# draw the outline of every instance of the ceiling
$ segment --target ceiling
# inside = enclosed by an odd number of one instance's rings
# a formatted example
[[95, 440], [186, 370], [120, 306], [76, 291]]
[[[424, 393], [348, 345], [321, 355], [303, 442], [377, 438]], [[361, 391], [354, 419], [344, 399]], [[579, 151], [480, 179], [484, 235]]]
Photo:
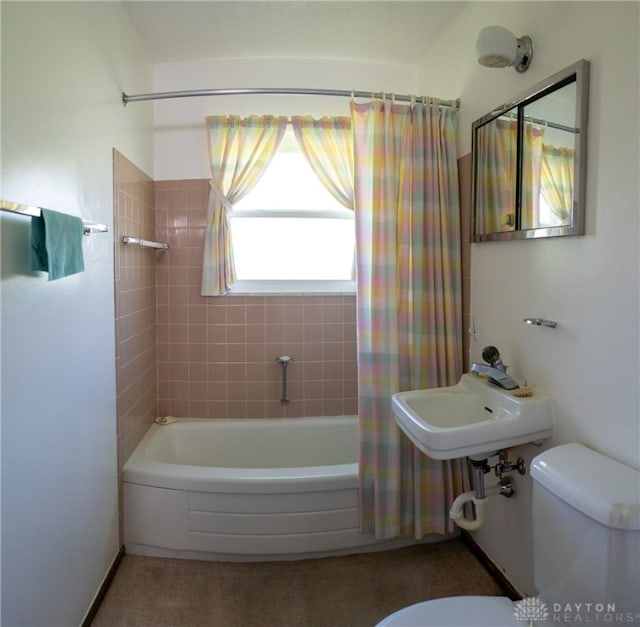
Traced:
[[219, 1], [164, 1], [147, 0], [143, 1], [126, 1], [124, 5], [143, 42], [147, 46], [153, 63], [221, 58], [257, 58], [282, 57], [365, 60], [389, 63], [411, 64], [428, 49], [430, 44], [468, 3], [460, 1], [386, 1], [296, 0], [265, 1], [249, 0]]

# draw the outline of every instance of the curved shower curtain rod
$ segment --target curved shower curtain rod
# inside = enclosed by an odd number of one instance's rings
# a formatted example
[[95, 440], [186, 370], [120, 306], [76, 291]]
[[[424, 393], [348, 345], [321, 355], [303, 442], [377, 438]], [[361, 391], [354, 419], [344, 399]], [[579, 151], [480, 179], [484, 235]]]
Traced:
[[[283, 88], [230, 88], [228, 89], [209, 89], [161, 92], [129, 95], [122, 91], [122, 101], [124, 106], [131, 102], [191, 97], [233, 95], [300, 95], [333, 96], [356, 98], [379, 98], [390, 97], [398, 101], [406, 101], [411, 102], [422, 99], [423, 97], [408, 95], [400, 95], [384, 92], [317, 89]], [[453, 108], [457, 111], [460, 107], [460, 99], [446, 100], [427, 98], [430, 102], [436, 102], [440, 107]]]

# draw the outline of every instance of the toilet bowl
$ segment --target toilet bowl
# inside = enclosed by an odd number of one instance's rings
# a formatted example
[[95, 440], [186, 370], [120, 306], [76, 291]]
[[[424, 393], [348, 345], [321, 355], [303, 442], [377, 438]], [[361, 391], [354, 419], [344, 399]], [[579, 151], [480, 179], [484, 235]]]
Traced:
[[[524, 622], [516, 618], [516, 609], [513, 602], [505, 597], [471, 596], [457, 596], [422, 602], [402, 609], [390, 615], [380, 622], [377, 627], [421, 627], [425, 626], [444, 627], [521, 627], [528, 625], [528, 621]], [[535, 622], [536, 626], [545, 624]]]
[[[533, 543], [534, 581], [539, 597], [513, 602], [505, 597], [459, 596], [426, 601], [401, 609], [382, 620], [377, 627], [510, 627], [560, 625], [608, 624], [621, 615], [629, 624], [637, 624], [640, 617], [640, 598], [637, 593], [640, 583], [640, 471], [615, 461], [579, 444], [566, 444], [548, 450], [535, 457], [530, 468], [533, 481]], [[603, 607], [605, 616], [597, 616]]]

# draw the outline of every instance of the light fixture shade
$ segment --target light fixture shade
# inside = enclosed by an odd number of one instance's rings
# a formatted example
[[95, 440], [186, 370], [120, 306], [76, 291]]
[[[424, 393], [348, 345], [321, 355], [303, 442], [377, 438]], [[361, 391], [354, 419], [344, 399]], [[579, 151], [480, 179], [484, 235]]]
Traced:
[[530, 65], [532, 54], [532, 43], [530, 38], [526, 36], [519, 39], [506, 28], [499, 26], [489, 26], [481, 29], [476, 42], [476, 52], [479, 64], [487, 67], [500, 68], [512, 66], [519, 72], [524, 72]]

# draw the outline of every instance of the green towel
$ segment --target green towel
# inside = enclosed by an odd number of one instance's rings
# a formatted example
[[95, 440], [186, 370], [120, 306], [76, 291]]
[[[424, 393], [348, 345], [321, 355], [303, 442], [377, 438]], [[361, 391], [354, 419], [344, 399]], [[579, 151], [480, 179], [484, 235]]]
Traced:
[[82, 244], [84, 232], [84, 226], [81, 218], [41, 208], [41, 216], [32, 218], [31, 226], [32, 234], [31, 242], [32, 250], [32, 269], [48, 272], [50, 281], [84, 271]]

